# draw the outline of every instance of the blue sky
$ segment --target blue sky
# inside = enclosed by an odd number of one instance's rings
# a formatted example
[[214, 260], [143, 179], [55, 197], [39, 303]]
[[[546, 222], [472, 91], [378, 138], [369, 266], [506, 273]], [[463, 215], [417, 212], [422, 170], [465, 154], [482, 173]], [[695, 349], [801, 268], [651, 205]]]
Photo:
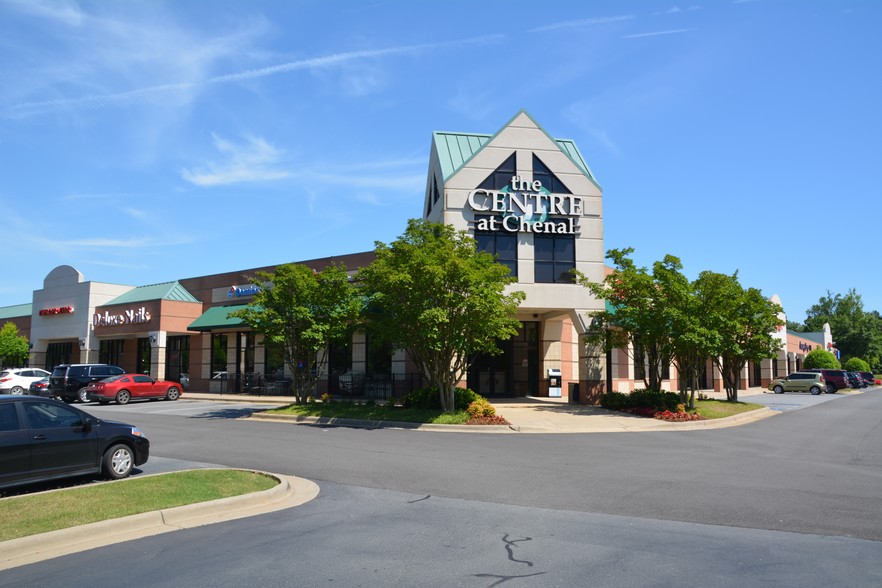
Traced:
[[682, 258], [685, 274], [738, 271], [742, 284], [780, 295], [790, 320], [803, 320], [807, 309], [824, 295], [857, 289], [867, 310], [882, 310], [879, 231], [882, 226], [882, 3], [873, 0], [607, 1], [322, 1], [46, 2], [0, 0], [0, 193], [5, 277], [0, 284], [0, 306], [31, 302], [31, 293], [56, 265], [72, 264], [89, 280], [138, 285], [373, 249], [375, 240], [392, 242], [421, 211], [432, 130], [494, 133], [523, 107], [554, 137], [574, 139], [604, 189], [605, 248], [635, 247], [637, 263], [647, 266], [669, 253]]

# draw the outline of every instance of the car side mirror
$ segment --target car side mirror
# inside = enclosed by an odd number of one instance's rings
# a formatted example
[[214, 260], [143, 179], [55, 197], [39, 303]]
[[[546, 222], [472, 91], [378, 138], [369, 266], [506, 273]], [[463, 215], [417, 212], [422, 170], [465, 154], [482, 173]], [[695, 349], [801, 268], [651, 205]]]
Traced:
[[88, 418], [83, 422], [82, 432], [83, 431], [84, 433], [88, 433], [92, 431], [93, 427], [92, 420]]

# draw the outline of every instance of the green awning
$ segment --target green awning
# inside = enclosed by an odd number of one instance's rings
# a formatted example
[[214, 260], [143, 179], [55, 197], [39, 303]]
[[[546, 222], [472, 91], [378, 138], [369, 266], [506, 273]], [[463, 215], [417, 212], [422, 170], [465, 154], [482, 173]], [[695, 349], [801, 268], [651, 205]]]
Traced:
[[247, 308], [247, 304], [243, 305], [236, 305], [212, 307], [208, 309], [187, 328], [192, 331], [209, 331], [217, 329], [230, 328], [234, 328], [246, 325], [242, 319], [235, 317], [230, 317], [229, 313], [242, 309]]

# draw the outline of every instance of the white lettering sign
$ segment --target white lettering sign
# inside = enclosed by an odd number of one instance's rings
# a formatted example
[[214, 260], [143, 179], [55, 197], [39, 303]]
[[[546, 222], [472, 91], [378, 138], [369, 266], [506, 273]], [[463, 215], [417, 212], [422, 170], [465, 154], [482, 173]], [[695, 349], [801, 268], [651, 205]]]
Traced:
[[[558, 194], [552, 194], [543, 188], [540, 180], [528, 181], [513, 175], [510, 186], [501, 191], [478, 188], [468, 193], [468, 205], [474, 211], [480, 213], [498, 213], [502, 216], [478, 219], [475, 225], [477, 231], [496, 231], [571, 234], [576, 234], [576, 218], [584, 215], [584, 200], [581, 196]], [[548, 219], [549, 215], [563, 216], [569, 218], [557, 219]]]
[[151, 320], [151, 315], [143, 306], [142, 308], [125, 310], [118, 314], [112, 314], [106, 311], [102, 314], [96, 313], [93, 316], [93, 327], [106, 326], [120, 326], [124, 325], [146, 323]]

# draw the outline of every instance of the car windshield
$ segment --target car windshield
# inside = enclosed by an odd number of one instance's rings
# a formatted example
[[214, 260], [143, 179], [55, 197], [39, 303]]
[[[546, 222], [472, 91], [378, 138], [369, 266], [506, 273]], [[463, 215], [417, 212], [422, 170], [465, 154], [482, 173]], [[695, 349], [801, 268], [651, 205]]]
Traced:
[[109, 383], [114, 382], [122, 378], [122, 375], [115, 375], [105, 378], [104, 378], [100, 381]]
[[3, 371], [1, 372], [0, 373], [0, 377], [4, 377], [10, 375], [10, 372], [8, 371]]

